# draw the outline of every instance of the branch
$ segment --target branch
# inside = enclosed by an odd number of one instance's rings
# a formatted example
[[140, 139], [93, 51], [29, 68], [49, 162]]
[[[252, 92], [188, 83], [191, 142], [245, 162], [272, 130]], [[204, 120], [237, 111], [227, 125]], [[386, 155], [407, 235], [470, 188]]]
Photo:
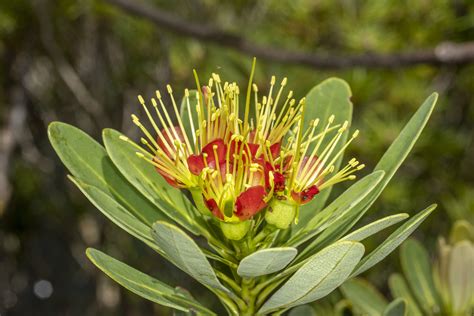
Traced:
[[147, 19], [156, 25], [167, 29], [177, 34], [198, 39], [204, 41], [231, 48], [248, 55], [283, 63], [300, 65], [320, 69], [338, 69], [355, 67], [378, 68], [389, 68], [410, 66], [419, 64], [444, 65], [466, 64], [474, 62], [474, 42], [458, 43], [443, 42], [438, 45], [433, 49], [389, 54], [382, 54], [370, 53], [344, 56], [331, 54], [313, 54], [304, 52], [283, 50], [276, 47], [267, 47], [256, 44], [239, 35], [219, 30], [187, 21], [150, 5], [133, 0], [105, 0], [110, 3], [135, 16]]

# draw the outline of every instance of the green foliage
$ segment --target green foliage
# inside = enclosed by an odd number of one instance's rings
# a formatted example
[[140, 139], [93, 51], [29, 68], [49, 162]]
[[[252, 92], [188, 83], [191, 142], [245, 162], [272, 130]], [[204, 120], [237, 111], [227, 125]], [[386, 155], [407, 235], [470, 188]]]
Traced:
[[[350, 278], [367, 270], [387, 256], [422, 223], [436, 206], [431, 206], [409, 219], [374, 250], [364, 257], [365, 247], [360, 241], [407, 218], [404, 213], [386, 217], [348, 233], [365, 213], [382, 191], [414, 145], [432, 112], [437, 96], [432, 94], [423, 104], [406, 126], [371, 174], [360, 180], [318, 213], [309, 209], [301, 211], [311, 215], [293, 231], [293, 236], [277, 238], [280, 232], [266, 225], [254, 239], [235, 242], [223, 239], [211, 217], [201, 216], [183, 193], [165, 185], [152, 166], [136, 155], [137, 149], [118, 132], [108, 129], [104, 130], [103, 135], [106, 150], [81, 131], [63, 123], [50, 124], [49, 135], [54, 148], [73, 175], [72, 180], [99, 210], [119, 226], [151, 247], [172, 263], [205, 286], [216, 295], [230, 314], [264, 314], [283, 311], [324, 298]], [[171, 288], [95, 250], [89, 250], [88, 255], [95, 264], [115, 280], [132, 291], [148, 299], [163, 305], [186, 312], [193, 310], [206, 314], [212, 313], [189, 296], [181, 295]], [[336, 109], [336, 117], [350, 119], [351, 112], [350, 93], [346, 83], [339, 79], [330, 79], [317, 86], [307, 97], [318, 105], [304, 114], [324, 117]], [[404, 310], [406, 301], [400, 300], [392, 304], [376, 305], [375, 310], [390, 315]], [[203, 236], [207, 244], [194, 241], [183, 229]], [[350, 286], [358, 283], [346, 283], [344, 291], [350, 291]]]

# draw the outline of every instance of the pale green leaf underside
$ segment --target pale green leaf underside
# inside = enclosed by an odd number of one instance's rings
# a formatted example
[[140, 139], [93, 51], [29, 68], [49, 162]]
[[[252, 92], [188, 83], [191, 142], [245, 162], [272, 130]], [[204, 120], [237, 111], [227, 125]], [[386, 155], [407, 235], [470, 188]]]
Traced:
[[401, 213], [385, 217], [362, 227], [347, 235], [343, 238], [341, 240], [361, 241], [368, 237], [373, 235], [380, 231], [393, 225], [409, 217], [408, 213]]
[[115, 165], [130, 183], [151, 202], [167, 215], [168, 217], [160, 219], [167, 221], [171, 218], [184, 227], [195, 234], [199, 234], [193, 223], [197, 221], [190, 217], [194, 212], [194, 207], [181, 191], [170, 186], [158, 173], [152, 165], [136, 155], [137, 148], [125, 141], [120, 139], [121, 133], [112, 129], [104, 129], [103, 134], [103, 140], [108, 154]]
[[309, 305], [301, 305], [303, 306], [298, 306], [294, 308], [289, 311], [288, 316], [317, 316], [317, 315], [313, 308]]
[[191, 238], [176, 226], [166, 222], [158, 222], [153, 225], [153, 230], [152, 234], [155, 242], [163, 251], [172, 263], [204, 285], [216, 290], [221, 291], [226, 293], [230, 293], [228, 289], [223, 286], [218, 279], [212, 267], [202, 251], [192, 238]]
[[348, 299], [358, 312], [368, 316], [380, 316], [386, 307], [387, 303], [386, 299], [369, 283], [363, 279], [354, 278], [345, 282], [340, 288], [345, 297]]
[[364, 246], [358, 242], [342, 241], [329, 246], [317, 253], [306, 263], [287, 281], [278, 289], [262, 307], [258, 313], [266, 313], [276, 310], [304, 304], [314, 301], [327, 295], [339, 286], [345, 281], [359, 261], [364, 252]]
[[279, 271], [287, 266], [295, 257], [298, 249], [290, 247], [281, 247], [279, 248], [270, 248], [257, 251], [242, 259], [238, 267], [237, 272], [241, 277], [256, 277], [273, 273]]
[[404, 241], [427, 217], [436, 207], [436, 205], [432, 205], [411, 218], [404, 224], [391, 234], [387, 239], [368, 255], [362, 259], [352, 276], [356, 276], [362, 273], [370, 268], [382, 260]]
[[141, 272], [103, 253], [97, 250], [89, 248], [86, 252], [89, 259], [100, 269], [119, 284], [136, 294], [153, 302], [179, 310], [187, 312], [191, 309], [206, 315], [215, 315], [214, 313], [198, 303], [197, 301], [183, 295], [164, 283]]
[[138, 218], [145, 223], [151, 226], [154, 221], [164, 219], [163, 214], [157, 209], [132, 186], [120, 173], [113, 164], [103, 147], [88, 135], [76, 127], [60, 122], [54, 122], [49, 125], [48, 132], [50, 141], [61, 160], [74, 177], [109, 194]]

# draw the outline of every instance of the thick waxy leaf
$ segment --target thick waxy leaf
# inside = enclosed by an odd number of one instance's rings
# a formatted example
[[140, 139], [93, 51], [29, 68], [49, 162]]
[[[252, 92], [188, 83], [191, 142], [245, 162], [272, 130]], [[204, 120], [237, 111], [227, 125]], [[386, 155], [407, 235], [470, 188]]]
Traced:
[[168, 219], [171, 218], [184, 227], [195, 234], [198, 234], [198, 229], [192, 224], [199, 220], [194, 217], [195, 212], [194, 208], [190, 201], [179, 190], [172, 187], [158, 173], [152, 165], [136, 155], [137, 150], [134, 146], [119, 137], [123, 136], [120, 132], [110, 129], [104, 129], [103, 134], [103, 140], [108, 154], [115, 165], [126, 178], [144, 196], [168, 216], [168, 217], [161, 220], [171, 221]]
[[378, 232], [399, 222], [409, 217], [408, 213], [401, 213], [382, 218], [369, 224], [362, 227], [347, 235], [340, 240], [346, 240], [359, 241], [363, 240], [368, 237], [373, 235]]
[[282, 308], [286, 308], [311, 302], [323, 297], [330, 293], [344, 282], [357, 264], [364, 253], [364, 249], [363, 245], [357, 242], [343, 241], [334, 244], [322, 250], [310, 258], [287, 282], [282, 285], [260, 309], [259, 313], [267, 313]]
[[410, 152], [425, 126], [435, 106], [438, 95], [435, 93], [428, 97], [406, 125], [399, 135], [385, 153], [373, 171], [383, 170], [385, 175], [376, 188], [360, 203], [355, 208], [350, 217], [345, 218], [342, 222], [336, 222], [329, 228], [314, 242], [322, 246], [329, 244], [337, 240], [353, 227], [367, 211], [381, 193]]
[[345, 297], [348, 299], [357, 311], [356, 315], [357, 314], [365, 315], [370, 316], [378, 316], [382, 314], [386, 307], [388, 303], [384, 297], [369, 283], [363, 279], [355, 278], [345, 282], [340, 288]]
[[298, 306], [290, 310], [290, 311], [288, 314], [288, 316], [317, 316], [317, 315], [313, 308], [309, 305], [301, 305], [303, 306]]
[[207, 315], [214, 315], [216, 314], [201, 305], [197, 301], [182, 294], [164, 283], [141, 272], [103, 253], [97, 250], [88, 248], [86, 252], [89, 259], [100, 269], [111, 278], [129, 290], [140, 296], [156, 303], [176, 309], [181, 311], [188, 312], [192, 310]]
[[407, 316], [423, 316], [422, 312], [420, 311], [416, 302], [410, 291], [406, 282], [402, 276], [398, 274], [392, 274], [389, 279], [389, 285], [392, 296], [396, 298], [402, 298], [407, 304]]
[[290, 247], [282, 247], [280, 248], [271, 248], [260, 250], [242, 259], [238, 267], [237, 272], [241, 277], [256, 277], [273, 273], [278, 271], [284, 268], [293, 260], [297, 253], [297, 249]]
[[405, 316], [406, 314], [406, 303], [404, 300], [399, 298], [391, 302], [383, 312], [382, 316]]
[[[379, 171], [370, 174], [360, 180], [343, 193], [321, 212], [314, 216], [305, 227], [305, 229], [299, 231], [299, 233], [289, 240], [288, 245], [297, 246], [310, 239], [334, 223], [342, 221], [346, 216], [350, 215], [352, 210], [376, 187], [383, 177], [384, 173], [383, 171]], [[311, 244], [301, 253], [304, 254], [312, 251], [315, 244]], [[306, 210], [312, 212], [314, 211]]]
[[131, 212], [135, 216], [145, 223], [151, 226], [154, 221], [165, 219], [165, 216], [135, 189], [120, 173], [115, 167], [109, 158], [104, 148], [85, 133], [77, 128], [67, 124], [58, 122], [54, 122], [49, 125], [48, 134], [51, 143], [61, 160], [74, 177], [86, 183], [96, 187], [111, 196]]
[[414, 216], [401, 226], [395, 231], [381, 244], [361, 261], [352, 276], [356, 276], [370, 268], [382, 260], [404, 241], [427, 217], [436, 207], [437, 205], [434, 204]]
[[194, 240], [177, 227], [166, 222], [158, 222], [153, 225], [153, 230], [152, 234], [155, 241], [161, 250], [162, 249], [172, 263], [204, 285], [216, 290], [224, 292], [230, 292], [219, 281], [215, 273], [206, 257]]
[[[328, 120], [331, 115], [335, 116], [334, 124], [341, 124], [345, 121], [351, 123], [352, 117], [352, 104], [350, 100], [352, 93], [349, 86], [344, 80], [337, 78], [329, 78], [311, 89], [306, 96], [306, 103], [304, 123], [305, 129], [308, 128], [310, 121], [319, 118], [320, 122], [316, 130], [316, 134], [322, 131], [327, 124]], [[302, 207], [301, 218], [301, 222], [305, 223], [311, 218], [313, 214], [317, 212], [323, 208], [331, 192], [331, 187], [317, 194], [313, 201]], [[342, 136], [338, 145], [335, 149], [334, 153], [338, 152], [345, 142], [347, 138], [347, 131]], [[334, 165], [337, 171], [341, 163], [343, 156], [341, 155]], [[323, 144], [323, 149], [335, 133], [329, 134]], [[299, 230], [302, 225], [294, 227]]]
[[140, 221], [121, 205], [107, 194], [95, 187], [82, 182], [81, 181], [70, 176], [70, 179], [82, 192], [104, 215], [121, 228], [127, 232], [145, 243], [152, 248], [162, 253], [158, 246], [153, 241], [151, 234], [151, 228]]
[[400, 258], [403, 271], [412, 291], [418, 302], [422, 302], [421, 307], [429, 314], [439, 310], [440, 306], [439, 305], [440, 299], [437, 294], [433, 280], [430, 260], [428, 254], [421, 244], [415, 240], [409, 239], [401, 246], [400, 253]]

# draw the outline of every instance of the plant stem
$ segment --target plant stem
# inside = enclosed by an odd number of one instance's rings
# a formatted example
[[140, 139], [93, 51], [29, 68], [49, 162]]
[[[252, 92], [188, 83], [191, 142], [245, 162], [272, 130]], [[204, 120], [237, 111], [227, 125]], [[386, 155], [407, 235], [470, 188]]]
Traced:
[[255, 285], [255, 281], [254, 279], [244, 278], [242, 281], [241, 285], [242, 291], [242, 297], [244, 301], [246, 304], [245, 308], [241, 311], [241, 315], [254, 315], [255, 313], [255, 307], [256, 295], [253, 294], [251, 290], [254, 286]]

